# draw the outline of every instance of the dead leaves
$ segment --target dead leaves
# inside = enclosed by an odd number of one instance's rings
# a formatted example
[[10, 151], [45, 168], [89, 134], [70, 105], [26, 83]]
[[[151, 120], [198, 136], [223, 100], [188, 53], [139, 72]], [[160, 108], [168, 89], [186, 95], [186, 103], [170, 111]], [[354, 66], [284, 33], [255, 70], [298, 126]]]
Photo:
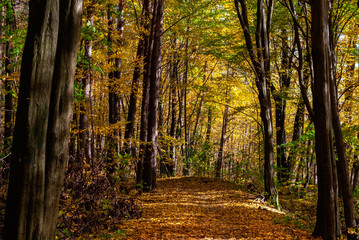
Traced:
[[256, 202], [250, 194], [241, 191], [237, 189], [236, 185], [219, 180], [192, 177], [190, 178], [176, 178], [159, 180], [157, 188], [155, 192], [143, 194], [140, 198], [143, 209], [143, 215], [141, 219], [134, 220], [130, 220], [120, 227], [126, 234], [125, 239], [249, 239], [312, 239], [309, 233], [296, 228], [285, 219], [286, 215], [262, 203]]

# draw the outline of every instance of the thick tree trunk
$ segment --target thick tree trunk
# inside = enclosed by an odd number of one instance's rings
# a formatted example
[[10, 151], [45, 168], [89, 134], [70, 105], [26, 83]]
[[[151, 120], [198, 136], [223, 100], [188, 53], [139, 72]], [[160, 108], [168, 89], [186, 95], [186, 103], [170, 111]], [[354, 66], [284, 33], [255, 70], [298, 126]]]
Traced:
[[266, 199], [268, 201], [272, 204], [279, 207], [278, 200], [278, 194], [276, 190], [274, 181], [273, 162], [274, 157], [273, 150], [273, 130], [272, 121], [271, 114], [272, 116], [271, 110], [270, 103], [262, 99], [261, 114], [261, 118], [263, 123], [264, 133], [264, 175]]
[[156, 187], [157, 156], [158, 117], [158, 108], [161, 67], [162, 34], [163, 30], [162, 28], [163, 20], [164, 0], [156, 0], [154, 6], [154, 13], [152, 23], [154, 27], [154, 41], [152, 54], [151, 67], [150, 81], [149, 100], [148, 116], [147, 141], [144, 160], [143, 177], [144, 189], [150, 191]]
[[314, 89], [313, 87], [314, 109], [315, 139], [316, 143], [315, 147], [318, 167], [318, 194], [317, 217], [316, 225], [313, 234], [315, 236], [320, 236], [326, 239], [336, 239], [340, 234], [340, 224], [338, 210], [338, 193], [335, 160], [332, 137], [332, 117], [330, 84], [331, 78], [331, 61], [329, 41], [329, 31], [328, 22], [329, 2], [325, 0], [312, 1], [312, 44], [314, 75]]
[[3, 235], [3, 239], [21, 239], [25, 240], [54, 239], [56, 227], [57, 211], [68, 155], [69, 129], [72, 111], [73, 82], [80, 31], [82, 8], [82, 1], [74, 0], [50, 0], [46, 1], [30, 1], [30, 12], [27, 36], [23, 54], [20, 82], [19, 100], [14, 135], [9, 188], [7, 198], [5, 222]]

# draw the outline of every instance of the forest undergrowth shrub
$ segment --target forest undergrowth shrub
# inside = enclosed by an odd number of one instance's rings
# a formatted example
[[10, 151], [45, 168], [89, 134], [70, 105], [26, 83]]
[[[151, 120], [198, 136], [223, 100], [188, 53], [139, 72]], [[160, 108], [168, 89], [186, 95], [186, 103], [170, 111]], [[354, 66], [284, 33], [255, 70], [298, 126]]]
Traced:
[[278, 187], [279, 197], [279, 201], [281, 205], [283, 211], [288, 213], [292, 222], [297, 226], [302, 229], [309, 231], [314, 228], [315, 220], [316, 207], [317, 197], [317, 186], [313, 185], [309, 185], [306, 189], [301, 185], [288, 185], [290, 184]]
[[116, 226], [115, 224], [129, 218], [137, 218], [141, 217], [142, 212], [136, 201], [137, 192], [133, 183], [122, 181], [120, 177], [116, 176], [116, 172], [111, 176], [106, 176], [106, 163], [96, 162], [96, 164], [84, 164], [81, 166], [69, 166], [68, 170], [65, 177], [65, 181], [60, 201], [59, 216], [57, 230], [57, 235], [58, 239], [72, 238], [95, 232], [101, 229], [108, 229]]
[[[359, 211], [359, 188], [357, 187], [356, 187], [353, 192], [354, 208], [355, 206], [356, 213], [358, 213]], [[359, 222], [359, 219], [356, 220]]]
[[[5, 179], [0, 177], [0, 232], [1, 234], [4, 225], [5, 213], [6, 201], [6, 197], [8, 182], [9, 181]], [[1, 240], [1, 236], [0, 238]]]

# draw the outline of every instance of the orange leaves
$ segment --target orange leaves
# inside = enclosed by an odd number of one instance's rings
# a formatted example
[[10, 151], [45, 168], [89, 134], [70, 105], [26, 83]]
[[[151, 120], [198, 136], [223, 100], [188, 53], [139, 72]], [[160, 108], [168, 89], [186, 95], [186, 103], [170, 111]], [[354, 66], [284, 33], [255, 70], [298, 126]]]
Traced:
[[298, 229], [283, 220], [278, 224], [275, 223], [275, 219], [283, 219], [285, 214], [261, 203], [255, 202], [252, 196], [239, 190], [236, 185], [224, 181], [204, 178], [194, 178], [179, 178], [159, 180], [156, 192], [143, 194], [140, 199], [143, 205], [143, 218], [136, 220], [130, 220], [120, 228], [124, 230], [126, 235], [126, 239], [244, 239], [248, 238], [265, 239], [292, 239], [296, 237], [299, 239], [311, 239], [310, 234], [304, 231]]

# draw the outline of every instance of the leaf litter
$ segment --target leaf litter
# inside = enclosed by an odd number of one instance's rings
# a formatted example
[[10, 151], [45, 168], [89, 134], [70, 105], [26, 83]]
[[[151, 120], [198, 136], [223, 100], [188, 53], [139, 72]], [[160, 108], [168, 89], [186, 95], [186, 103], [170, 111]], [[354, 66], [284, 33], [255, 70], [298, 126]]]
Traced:
[[208, 178], [190, 177], [158, 179], [157, 188], [153, 192], [141, 194], [138, 199], [143, 211], [141, 219], [130, 219], [116, 226], [119, 230], [115, 233], [105, 232], [95, 235], [87, 236], [93, 239], [126, 239], [130, 240], [149, 239], [314, 239], [308, 231], [299, 228], [288, 219], [288, 215], [268, 205], [252, 194], [239, 190], [238, 186], [230, 182]]

